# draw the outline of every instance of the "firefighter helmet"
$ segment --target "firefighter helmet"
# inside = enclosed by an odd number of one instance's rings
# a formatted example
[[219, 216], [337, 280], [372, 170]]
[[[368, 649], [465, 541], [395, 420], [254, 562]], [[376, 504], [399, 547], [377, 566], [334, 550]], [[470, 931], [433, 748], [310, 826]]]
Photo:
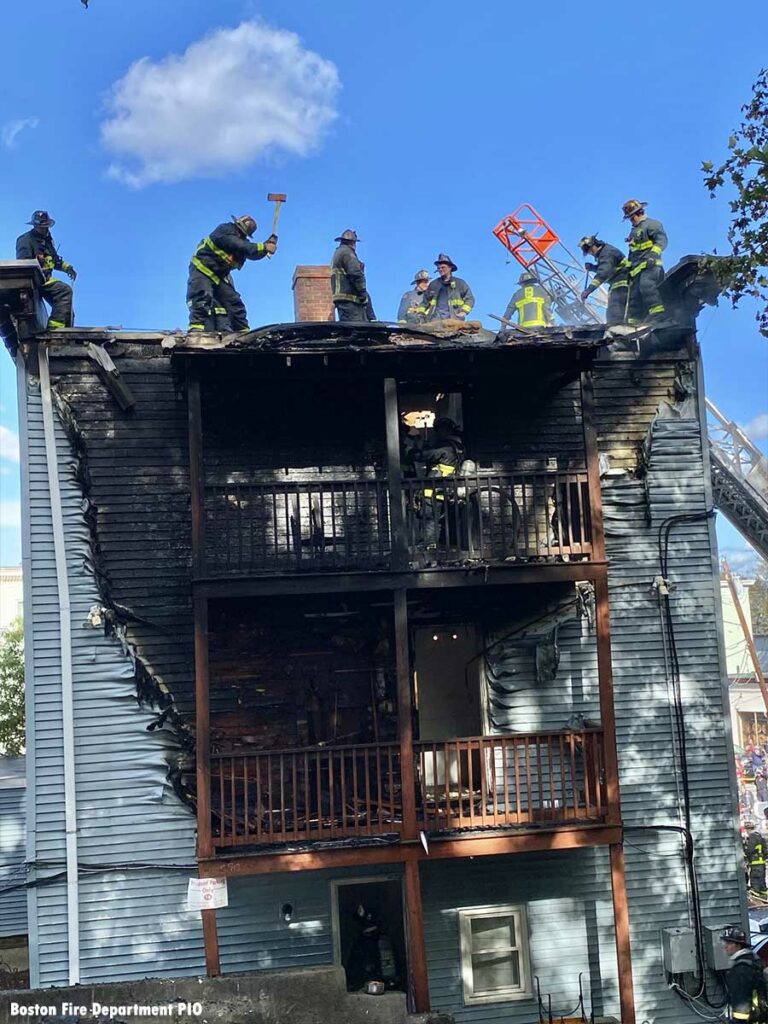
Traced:
[[429, 281], [431, 275], [426, 269], [422, 269], [417, 272], [412, 282], [414, 285], [422, 281]]
[[239, 217], [233, 217], [233, 221], [237, 226], [247, 237], [251, 237], [257, 228], [257, 222], [251, 215], [244, 215]]
[[525, 270], [520, 276], [518, 280], [519, 284], [533, 283], [537, 282], [537, 277], [529, 270]]
[[47, 211], [42, 210], [38, 210], [33, 213], [31, 219], [28, 223], [35, 227], [48, 227], [52, 226], [56, 223], [49, 215]]
[[645, 201], [640, 201], [636, 199], [630, 199], [624, 203], [622, 207], [623, 215], [623, 219], [628, 219], [632, 216], [639, 213], [644, 213], [648, 203]]
[[599, 244], [598, 237], [595, 233], [594, 235], [583, 236], [578, 243], [579, 247], [584, 255], [587, 255], [592, 246]]
[[447, 254], [443, 253], [439, 253], [437, 258], [434, 262], [435, 266], [439, 266], [441, 264], [445, 264], [450, 267], [452, 272], [457, 271], [458, 267], [451, 259]]
[[751, 944], [746, 934], [742, 928], [738, 926], [729, 926], [723, 928], [719, 935], [720, 941], [732, 943], [746, 947], [749, 947]]
[[360, 241], [355, 231], [351, 229], [347, 229], [342, 232], [340, 236], [336, 237], [334, 241], [341, 242], [355, 243]]

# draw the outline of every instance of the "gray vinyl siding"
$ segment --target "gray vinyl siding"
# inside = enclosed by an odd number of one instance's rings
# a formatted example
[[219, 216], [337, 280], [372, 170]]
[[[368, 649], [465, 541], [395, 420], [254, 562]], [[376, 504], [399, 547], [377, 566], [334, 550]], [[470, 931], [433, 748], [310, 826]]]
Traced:
[[[699, 421], [660, 419], [653, 424], [648, 480], [611, 483], [602, 487], [608, 554], [614, 683], [623, 820], [626, 826], [625, 847], [638, 1021], [647, 1016], [655, 1022], [695, 1019], [668, 989], [661, 963], [660, 928], [691, 925], [686, 878], [679, 837], [653, 831], [632, 831], [631, 827], [659, 824], [682, 825], [680, 761], [674, 743], [659, 605], [652, 583], [659, 572], [658, 530], [668, 516], [707, 511]], [[688, 754], [693, 833], [704, 924], [719, 925], [740, 919], [743, 880], [734, 842], [733, 801], [729, 777], [730, 752], [720, 670], [716, 608], [719, 584], [713, 573], [709, 524], [705, 519], [676, 525], [669, 540], [669, 567], [672, 612], [679, 657]]]
[[[228, 880], [229, 906], [217, 912], [221, 961], [223, 973], [254, 970], [320, 966], [333, 963], [332, 902], [332, 880], [373, 879], [379, 876], [402, 877], [402, 867], [398, 865], [382, 865], [363, 868], [315, 871], [235, 878]], [[290, 903], [294, 909], [291, 922], [286, 924], [279, 915], [284, 903]]]
[[[26, 878], [25, 861], [25, 849], [26, 833], [25, 822], [26, 798], [24, 758], [0, 758], [0, 937], [26, 934], [27, 930], [26, 892], [23, 884]], [[19, 884], [23, 887], [3, 894], [3, 889]]]
[[465, 1006], [462, 987], [458, 911], [465, 908], [498, 905], [525, 905], [527, 914], [532, 975], [539, 977], [543, 999], [551, 994], [553, 1013], [569, 1015], [578, 1001], [580, 972], [588, 1016], [593, 992], [595, 1014], [618, 1014], [617, 975], [608, 853], [606, 848], [589, 849], [426, 863], [421, 868], [426, 943], [432, 1008], [453, 1013], [458, 1024], [502, 1022], [525, 1024], [539, 1017], [536, 998]]
[[[84, 982], [196, 973], [204, 969], [200, 915], [186, 911], [187, 878], [195, 874], [195, 816], [181, 803], [167, 781], [168, 762], [179, 754], [165, 730], [146, 731], [157, 714], [137, 703], [133, 658], [115, 637], [87, 624], [89, 610], [101, 600], [90, 568], [90, 537], [84, 518], [85, 504], [75, 477], [73, 457], [61, 423], [54, 416], [70, 589], [74, 681], [76, 782], [79, 862], [101, 868], [80, 878], [81, 977]], [[36, 810], [35, 858], [49, 863], [36, 871], [38, 879], [65, 868], [62, 714], [59, 620], [51, 518], [39, 387], [29, 384], [27, 398], [29, 461], [25, 496], [31, 520], [31, 614], [26, 624], [27, 642], [33, 647], [32, 678], [27, 697], [34, 705], [34, 742], [29, 767], [29, 783]], [[58, 882], [31, 889], [37, 924], [37, 949], [33, 947], [32, 982], [43, 986], [62, 985], [68, 981], [66, 899], [64, 886]], [[142, 862], [156, 867], [112, 873], [103, 866]]]

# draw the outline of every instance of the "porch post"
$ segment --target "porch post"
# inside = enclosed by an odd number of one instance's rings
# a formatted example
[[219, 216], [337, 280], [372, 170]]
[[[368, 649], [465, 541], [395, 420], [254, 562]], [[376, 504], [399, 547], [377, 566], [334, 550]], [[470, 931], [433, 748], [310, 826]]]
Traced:
[[430, 1009], [429, 988], [423, 917], [419, 862], [412, 858], [405, 861], [405, 902], [407, 934], [409, 993], [413, 1000], [413, 1011], [417, 1013], [427, 1013]]
[[628, 907], [626, 888], [624, 851], [622, 844], [610, 844], [610, 854], [611, 876], [617, 958], [621, 1020], [622, 1024], [635, 1024], [635, 1010]]
[[397, 396], [397, 381], [393, 378], [385, 378], [384, 383], [384, 397], [390, 517], [392, 564], [394, 569], [407, 569], [409, 562], [404, 513], [401, 462], [399, 414]]
[[[210, 775], [210, 725], [208, 639], [208, 602], [206, 597], [194, 595], [193, 599], [194, 629], [196, 728], [197, 853], [198, 859], [212, 858], [214, 853], [211, 823]], [[193, 575], [197, 578], [205, 574], [204, 539], [204, 481], [200, 382], [196, 372], [188, 367], [187, 384]], [[221, 974], [216, 910], [201, 910], [207, 976], [212, 977]]]
[[411, 680], [409, 652], [406, 591], [402, 588], [394, 591], [394, 614], [398, 709], [398, 727], [400, 746], [400, 768], [402, 801], [403, 839], [415, 839], [417, 831], [416, 821], [415, 782], [415, 770], [413, 744], [413, 728]]

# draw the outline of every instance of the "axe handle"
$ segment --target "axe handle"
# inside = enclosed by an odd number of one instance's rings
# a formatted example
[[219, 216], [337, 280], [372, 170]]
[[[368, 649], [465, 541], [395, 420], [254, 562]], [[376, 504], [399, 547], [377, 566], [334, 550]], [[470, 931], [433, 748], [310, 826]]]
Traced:
[[275, 209], [273, 221], [273, 234], [277, 234], [277, 228], [279, 219], [282, 200], [275, 201]]

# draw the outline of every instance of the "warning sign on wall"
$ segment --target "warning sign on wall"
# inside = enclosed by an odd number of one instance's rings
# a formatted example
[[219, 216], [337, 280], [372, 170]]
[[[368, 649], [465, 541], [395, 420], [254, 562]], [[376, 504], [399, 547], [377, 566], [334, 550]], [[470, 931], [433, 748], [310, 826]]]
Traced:
[[208, 878], [201, 879], [195, 878], [189, 878], [187, 904], [189, 910], [202, 910], [222, 908], [228, 906], [227, 878], [222, 879]]

